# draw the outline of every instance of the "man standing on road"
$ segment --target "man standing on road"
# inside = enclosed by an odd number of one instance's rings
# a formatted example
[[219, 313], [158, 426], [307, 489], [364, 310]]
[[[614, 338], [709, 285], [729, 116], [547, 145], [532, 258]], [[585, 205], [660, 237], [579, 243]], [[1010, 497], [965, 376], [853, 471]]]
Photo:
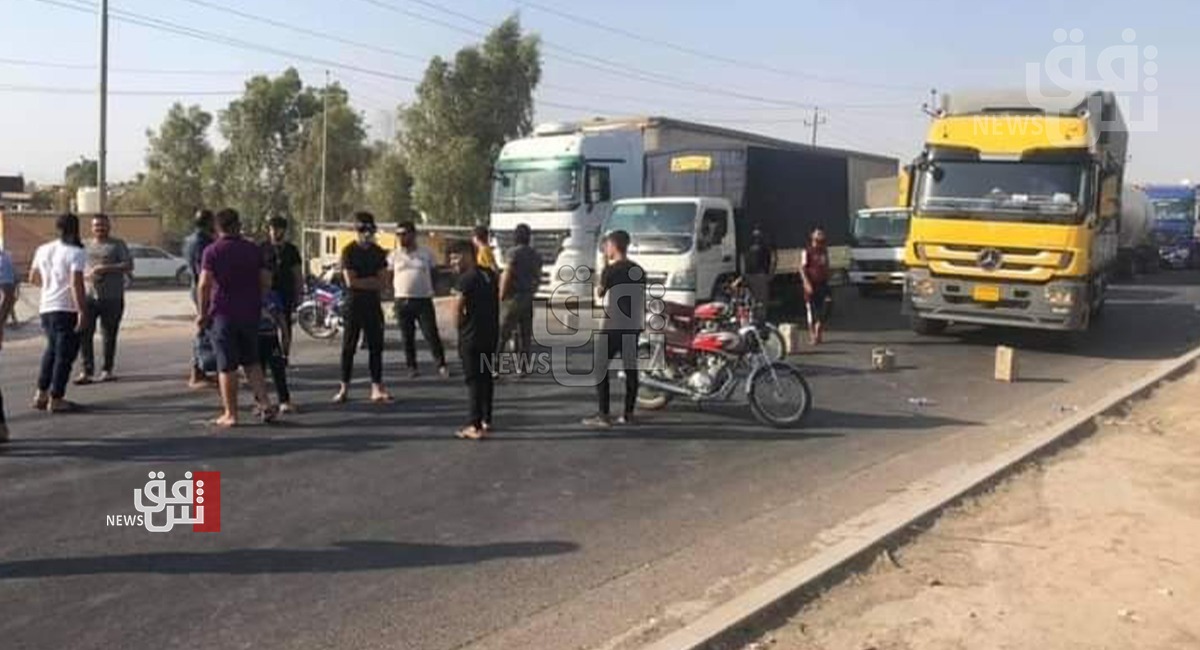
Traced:
[[92, 384], [95, 371], [94, 338], [98, 320], [102, 336], [103, 366], [98, 381], [105, 382], [115, 379], [113, 373], [118, 332], [124, 311], [124, 296], [126, 276], [133, 271], [132, 257], [124, 241], [110, 236], [112, 223], [106, 214], [98, 214], [93, 217], [91, 226], [93, 238], [86, 246], [88, 261], [86, 277], [90, 282], [87, 316], [82, 333], [81, 348], [82, 371], [74, 382], [78, 385]]
[[498, 280], [493, 270], [478, 266], [475, 251], [468, 245], [461, 243], [452, 249], [450, 261], [458, 276], [455, 310], [458, 333], [459, 352], [470, 401], [470, 419], [468, 425], [457, 432], [457, 437], [470, 440], [481, 440], [492, 432], [492, 419], [494, 378], [484, 359], [496, 352], [499, 330]]
[[507, 252], [505, 269], [502, 276], [500, 292], [502, 320], [500, 343], [502, 349], [515, 334], [514, 349], [518, 359], [517, 374], [521, 376], [524, 364], [529, 363], [531, 353], [534, 297], [536, 290], [541, 279], [543, 261], [539, 253], [530, 245], [532, 235], [530, 227], [525, 224], [518, 224], [514, 232], [515, 246]]
[[769, 292], [770, 283], [775, 267], [775, 255], [773, 250], [765, 241], [764, 233], [756, 226], [751, 235], [751, 245], [747, 250], [744, 270], [747, 287], [764, 310], [767, 306], [770, 298]]
[[288, 227], [288, 220], [282, 217], [272, 217], [268, 222], [268, 240], [265, 245], [270, 249], [273, 276], [271, 289], [282, 302], [280, 306], [281, 314], [284, 319], [281, 340], [282, 352], [285, 363], [290, 356], [294, 323], [294, 313], [304, 292], [304, 283], [303, 262], [299, 249], [286, 239]]
[[40, 246], [35, 252], [30, 273], [30, 283], [41, 288], [39, 312], [43, 329], [46, 335], [46, 348], [43, 354], [33, 406], [37, 410], [57, 413], [77, 410], [79, 406], [65, 399], [66, 388], [69, 381], [71, 368], [78, 350], [81, 332], [88, 317], [84, 274], [87, 264], [87, 256], [81, 241], [79, 219], [75, 214], [67, 213], [58, 217], [55, 225], [60, 239]]
[[[604, 324], [594, 344], [605, 350], [604, 363], [618, 357], [622, 359], [626, 381], [623, 412], [617, 423], [625, 425], [632, 424], [638, 391], [637, 346], [640, 333], [644, 326], [645, 276], [643, 269], [626, 257], [631, 238], [627, 232], [618, 230], [609, 234], [605, 242], [605, 251], [608, 263], [601, 275], [598, 297], [604, 303], [605, 315]], [[605, 368], [597, 388], [599, 414], [584, 420], [583, 424], [591, 428], [604, 429], [611, 428], [609, 370]]]
[[444, 377], [449, 376], [443, 344], [440, 338], [433, 299], [434, 294], [433, 277], [437, 264], [436, 259], [432, 251], [417, 244], [417, 233], [413, 222], [403, 222], [396, 228], [399, 244], [392, 254], [391, 263], [393, 275], [394, 313], [403, 338], [406, 366], [413, 378], [419, 375], [415, 337], [418, 324], [438, 366], [438, 372]]
[[[2, 349], [4, 337], [4, 330], [17, 297], [16, 290], [16, 276], [9, 254], [0, 248], [0, 349]], [[6, 443], [10, 438], [6, 417], [2, 393], [0, 393], [0, 444]]]
[[802, 252], [801, 272], [806, 301], [810, 340], [810, 344], [817, 345], [823, 342], [825, 329], [833, 299], [830, 282], [830, 261], [824, 229], [819, 227], [812, 231], [810, 243]]
[[348, 293], [341, 356], [341, 385], [332, 402], [339, 404], [347, 402], [355, 355], [360, 337], [364, 338], [368, 349], [368, 362], [371, 381], [371, 401], [377, 403], [390, 403], [394, 401], [383, 385], [384, 320], [381, 301], [381, 293], [385, 285], [388, 260], [387, 252], [375, 242], [377, 227], [373, 214], [360, 211], [354, 215], [357, 238], [343, 249], [341, 256], [341, 267]]
[[271, 278], [261, 248], [241, 236], [240, 218], [236, 210], [224, 209], [216, 217], [219, 239], [203, 252], [198, 290], [199, 314], [197, 318], [197, 330], [209, 332], [216, 354], [219, 384], [224, 411], [212, 424], [227, 429], [238, 424], [238, 368], [243, 368], [257, 403], [257, 414], [263, 422], [271, 422], [277, 417], [277, 410], [269, 401], [257, 343], [263, 295], [270, 286]]
[[[212, 212], [205, 209], [197, 210], [194, 219], [194, 231], [184, 240], [183, 253], [187, 261], [191, 279], [190, 293], [193, 303], [200, 316], [197, 292], [203, 252], [214, 240], [214, 217]], [[205, 371], [204, 357], [206, 351], [211, 351], [211, 344], [205, 331], [199, 331], [196, 336], [193, 346], [192, 367], [188, 383], [190, 388], [203, 388], [211, 385], [212, 381]]]

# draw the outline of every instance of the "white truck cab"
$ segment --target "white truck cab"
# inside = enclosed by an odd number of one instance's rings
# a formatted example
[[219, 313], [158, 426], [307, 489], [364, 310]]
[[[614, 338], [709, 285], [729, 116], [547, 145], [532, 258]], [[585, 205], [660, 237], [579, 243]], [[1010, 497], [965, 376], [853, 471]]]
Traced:
[[[626, 231], [632, 237], [628, 256], [645, 270], [647, 284], [661, 284], [665, 289], [664, 301], [674, 304], [692, 306], [712, 299], [714, 292], [725, 279], [737, 273], [738, 268], [736, 231], [733, 205], [727, 199], [699, 197], [662, 197], [616, 201], [602, 229], [604, 235], [619, 230]], [[602, 269], [604, 264], [602, 240], [597, 252], [596, 269]]]
[[564, 266], [590, 268], [594, 262], [597, 235], [615, 199], [640, 195], [642, 186], [643, 151], [641, 130], [602, 124], [554, 124], [539, 126], [532, 136], [511, 141], [504, 146], [495, 165], [490, 222], [497, 258], [502, 265], [507, 250], [513, 246], [513, 232], [518, 224], [526, 224], [532, 229], [532, 246], [542, 255], [544, 266], [538, 297], [547, 299], [562, 282], [558, 270]]
[[850, 280], [862, 294], [869, 294], [876, 290], [890, 287], [902, 289], [905, 279], [903, 259], [911, 212], [907, 207], [858, 210], [851, 219]]

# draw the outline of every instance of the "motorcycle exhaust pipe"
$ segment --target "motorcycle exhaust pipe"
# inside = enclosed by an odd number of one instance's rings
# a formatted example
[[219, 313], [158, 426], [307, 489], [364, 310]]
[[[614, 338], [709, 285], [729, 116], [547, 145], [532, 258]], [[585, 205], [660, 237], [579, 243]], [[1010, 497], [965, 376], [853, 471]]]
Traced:
[[686, 397], [690, 397], [693, 395], [692, 391], [672, 383], [659, 380], [643, 375], [639, 380], [639, 384], [648, 388], [662, 392]]

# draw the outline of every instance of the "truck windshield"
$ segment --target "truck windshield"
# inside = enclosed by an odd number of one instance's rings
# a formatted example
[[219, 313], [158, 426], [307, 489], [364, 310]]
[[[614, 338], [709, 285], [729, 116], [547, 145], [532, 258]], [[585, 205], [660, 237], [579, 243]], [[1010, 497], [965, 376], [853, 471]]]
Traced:
[[630, 252], [644, 254], [675, 254], [689, 252], [693, 246], [697, 208], [693, 203], [647, 203], [615, 206], [604, 228], [605, 233], [623, 229], [631, 235]]
[[493, 185], [492, 211], [497, 213], [510, 212], [539, 212], [572, 211], [581, 204], [581, 166], [576, 162], [559, 164], [550, 163], [541, 167], [528, 165], [506, 168], [502, 166], [496, 169]]
[[922, 174], [919, 201], [920, 212], [943, 213], [952, 218], [1053, 223], [1079, 223], [1085, 215], [1087, 184], [1086, 166], [1079, 163], [1004, 162], [984, 161], [940, 161], [934, 163]]
[[860, 247], [899, 247], [904, 245], [908, 232], [909, 215], [908, 211], [868, 212], [857, 213], [853, 220], [852, 231], [853, 245]]
[[1178, 198], [1176, 199], [1161, 199], [1153, 201], [1153, 211], [1155, 222], [1193, 222], [1195, 205], [1193, 199]]

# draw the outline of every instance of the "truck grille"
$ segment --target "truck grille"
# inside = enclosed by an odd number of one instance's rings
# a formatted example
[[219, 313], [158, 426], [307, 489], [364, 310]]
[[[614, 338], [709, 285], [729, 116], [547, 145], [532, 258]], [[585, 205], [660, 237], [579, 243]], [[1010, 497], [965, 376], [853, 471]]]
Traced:
[[976, 246], [925, 244], [922, 248], [931, 270], [942, 275], [950, 274], [971, 277], [988, 277], [997, 274], [1014, 279], [1041, 282], [1048, 281], [1058, 269], [1068, 268], [1072, 260], [1071, 252], [996, 246]]
[[[532, 234], [531, 246], [540, 254], [544, 265], [551, 265], [556, 261], [563, 242], [570, 234], [570, 230], [535, 230]], [[505, 253], [515, 245], [514, 233], [510, 231], [497, 231], [493, 233], [499, 252]]]

